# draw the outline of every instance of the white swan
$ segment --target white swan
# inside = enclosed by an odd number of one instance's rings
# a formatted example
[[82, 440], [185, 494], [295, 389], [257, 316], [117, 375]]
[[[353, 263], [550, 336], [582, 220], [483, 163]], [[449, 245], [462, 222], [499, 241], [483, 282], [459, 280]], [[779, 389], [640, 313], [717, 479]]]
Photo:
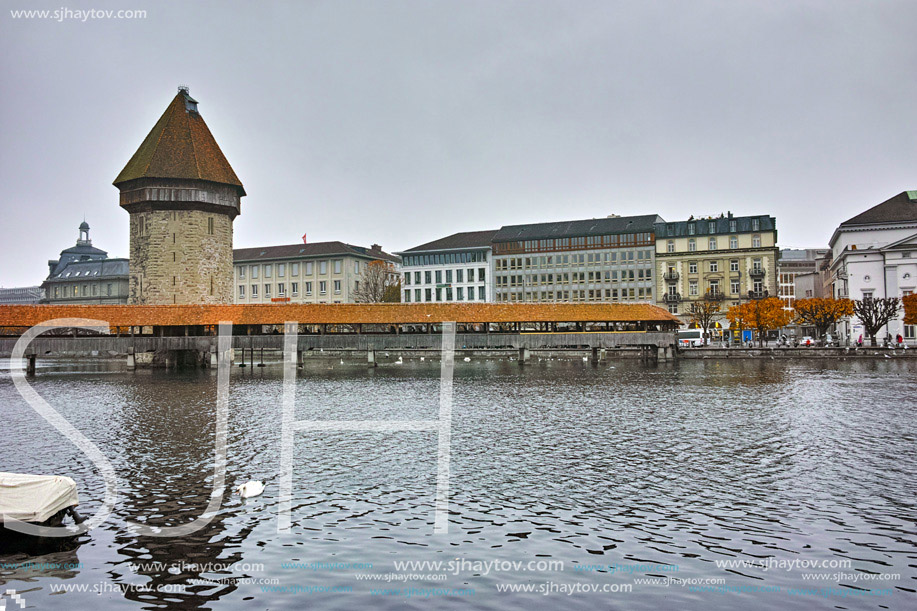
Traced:
[[251, 480], [245, 483], [246, 484], [241, 485], [236, 488], [237, 493], [243, 498], [257, 496], [263, 493], [265, 488], [263, 482]]
[[466, 356], [463, 360], [465, 361], [463, 362], [470, 362], [471, 360], [471, 358]]
[[403, 365], [403, 357], [399, 356], [398, 360], [393, 364], [397, 365]]

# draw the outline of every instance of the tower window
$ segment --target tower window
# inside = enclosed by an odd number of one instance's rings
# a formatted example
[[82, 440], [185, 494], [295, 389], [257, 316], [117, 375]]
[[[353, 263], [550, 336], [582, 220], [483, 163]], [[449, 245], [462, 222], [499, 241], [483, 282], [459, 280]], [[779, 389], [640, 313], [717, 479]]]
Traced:
[[145, 225], [144, 218], [139, 216], [138, 221], [138, 236], [144, 236], [145, 232]]
[[213, 217], [208, 217], [208, 234], [213, 236], [214, 232], [214, 221]]

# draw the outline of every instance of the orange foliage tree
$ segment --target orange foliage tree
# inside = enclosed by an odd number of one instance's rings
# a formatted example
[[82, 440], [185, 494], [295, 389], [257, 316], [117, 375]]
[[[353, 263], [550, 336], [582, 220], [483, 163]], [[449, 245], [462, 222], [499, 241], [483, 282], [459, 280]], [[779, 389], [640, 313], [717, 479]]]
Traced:
[[741, 329], [755, 329], [758, 333], [759, 344], [763, 346], [768, 331], [780, 328], [790, 323], [792, 319], [792, 314], [783, 308], [783, 303], [781, 299], [772, 297], [764, 299], [748, 301], [732, 307], [727, 312], [727, 318], [732, 326]]
[[379, 260], [374, 260], [363, 266], [363, 271], [360, 277], [358, 286], [354, 289], [354, 298], [357, 303], [400, 302], [401, 288], [400, 276], [394, 266], [390, 262]]
[[853, 302], [848, 299], [818, 298], [797, 299], [794, 305], [796, 322], [800, 324], [815, 326], [817, 337], [822, 337], [827, 331], [829, 327], [845, 316], [853, 316], [854, 312]]
[[911, 325], [917, 325], [917, 293], [902, 297], [902, 302], [904, 306], [904, 324]]
[[703, 330], [703, 341], [705, 346], [708, 345], [709, 331], [715, 320], [720, 314], [720, 306], [715, 300], [709, 299], [692, 302], [688, 312], [691, 322]]

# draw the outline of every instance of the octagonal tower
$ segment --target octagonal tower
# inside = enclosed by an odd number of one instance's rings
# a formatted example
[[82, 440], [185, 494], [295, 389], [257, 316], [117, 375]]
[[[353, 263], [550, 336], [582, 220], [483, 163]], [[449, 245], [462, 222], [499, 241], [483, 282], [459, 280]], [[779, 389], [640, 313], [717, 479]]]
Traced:
[[180, 87], [176, 96], [113, 183], [120, 191], [120, 204], [130, 215], [130, 303], [151, 305], [166, 304], [230, 304], [233, 297], [233, 221], [240, 212], [240, 200], [245, 194], [244, 188], [213, 137], [187, 87]]

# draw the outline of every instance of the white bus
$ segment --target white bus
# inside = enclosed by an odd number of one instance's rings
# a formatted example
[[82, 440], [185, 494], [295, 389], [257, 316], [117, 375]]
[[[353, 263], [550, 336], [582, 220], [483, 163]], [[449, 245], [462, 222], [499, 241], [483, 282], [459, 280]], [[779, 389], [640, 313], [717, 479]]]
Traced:
[[703, 334], [702, 330], [698, 329], [689, 329], [689, 330], [676, 331], [676, 339], [679, 347], [683, 348], [690, 347], [698, 347], [704, 345]]

